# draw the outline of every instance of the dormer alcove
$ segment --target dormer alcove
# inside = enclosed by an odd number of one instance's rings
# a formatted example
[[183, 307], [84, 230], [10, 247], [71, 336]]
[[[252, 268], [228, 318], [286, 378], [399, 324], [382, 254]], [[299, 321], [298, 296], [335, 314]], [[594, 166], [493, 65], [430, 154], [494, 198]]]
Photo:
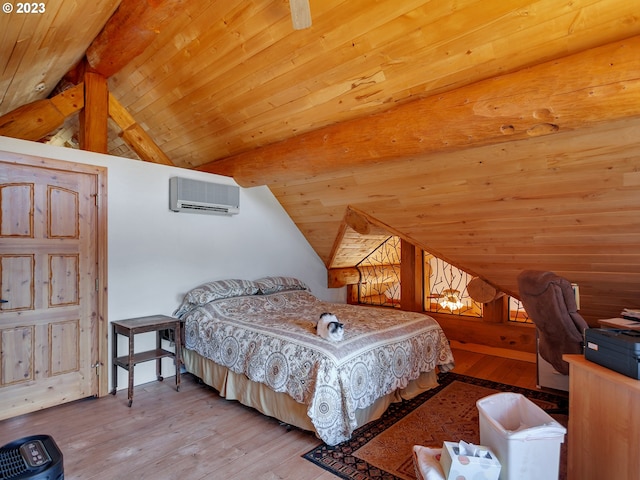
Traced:
[[405, 310], [423, 312], [436, 318], [452, 341], [492, 348], [497, 348], [529, 353], [535, 352], [535, 330], [517, 299], [501, 292], [485, 280], [464, 270], [394, 234], [374, 219], [353, 208], [349, 208], [345, 215], [341, 232], [334, 247], [333, 266], [329, 270], [329, 287], [347, 287], [347, 298], [350, 303], [370, 305], [380, 308], [397, 308]]

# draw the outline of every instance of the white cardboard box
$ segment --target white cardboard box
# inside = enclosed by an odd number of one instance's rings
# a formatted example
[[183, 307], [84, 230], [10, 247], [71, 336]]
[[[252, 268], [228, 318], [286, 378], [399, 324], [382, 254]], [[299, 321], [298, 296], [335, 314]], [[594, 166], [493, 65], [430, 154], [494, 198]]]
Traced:
[[478, 456], [459, 455], [459, 444], [454, 442], [444, 442], [440, 462], [443, 468], [446, 480], [498, 480], [501, 468], [501, 465], [492, 451], [485, 447], [477, 447], [488, 453], [489, 458]]

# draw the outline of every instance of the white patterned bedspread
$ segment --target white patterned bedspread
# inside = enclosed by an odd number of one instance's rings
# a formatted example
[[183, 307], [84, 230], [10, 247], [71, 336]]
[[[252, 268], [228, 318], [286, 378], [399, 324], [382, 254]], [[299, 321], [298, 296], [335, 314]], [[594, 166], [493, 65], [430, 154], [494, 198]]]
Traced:
[[[288, 291], [266, 295], [244, 296], [213, 301], [184, 315], [186, 347], [237, 373], [245, 374], [250, 380], [263, 383], [278, 392], [286, 392], [297, 401], [309, 406], [307, 411], [319, 437], [331, 446], [349, 439], [356, 426], [355, 410], [369, 406], [378, 398], [405, 386], [423, 372], [431, 371], [437, 366], [446, 371], [453, 367], [453, 357], [447, 340], [440, 326], [431, 317], [421, 314], [385, 309], [322, 302], [307, 291]], [[322, 312], [333, 312], [345, 326], [344, 340], [334, 343], [315, 335], [315, 325]]]

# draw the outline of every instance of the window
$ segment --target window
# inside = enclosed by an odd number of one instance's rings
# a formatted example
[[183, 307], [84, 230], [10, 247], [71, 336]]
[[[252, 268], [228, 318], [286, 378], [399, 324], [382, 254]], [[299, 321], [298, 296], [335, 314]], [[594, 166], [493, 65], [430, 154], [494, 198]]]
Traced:
[[[467, 285], [472, 278], [471, 275], [426, 252], [423, 252], [423, 299], [425, 311], [482, 318], [483, 313], [482, 304], [475, 301], [468, 294]], [[401, 268], [401, 242], [398, 236], [390, 236], [356, 266], [360, 275], [360, 280], [358, 284], [358, 303], [370, 305], [400, 308], [401, 288], [400, 272]]]
[[475, 301], [470, 297], [467, 291], [467, 285], [472, 278], [469, 274], [426, 252], [423, 252], [424, 268], [424, 310], [428, 312], [444, 313], [475, 317], [482, 317], [482, 304]]
[[517, 299], [513, 297], [509, 297], [509, 317], [507, 321], [517, 323], [533, 323], [531, 319], [528, 316], [521, 302]]
[[356, 266], [360, 274], [360, 281], [358, 285], [358, 302], [362, 304], [400, 308], [400, 294], [401, 290], [400, 279], [401, 249], [401, 240], [397, 237], [391, 236], [360, 262]]

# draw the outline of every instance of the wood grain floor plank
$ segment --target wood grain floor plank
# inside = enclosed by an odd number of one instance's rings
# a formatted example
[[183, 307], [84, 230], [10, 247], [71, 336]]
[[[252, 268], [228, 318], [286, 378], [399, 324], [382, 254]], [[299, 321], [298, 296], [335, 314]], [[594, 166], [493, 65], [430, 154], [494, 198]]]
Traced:
[[[128, 408], [124, 391], [98, 399], [88, 399], [5, 420], [0, 422], [0, 446], [22, 437], [37, 434], [50, 434], [64, 453], [65, 479], [94, 480], [124, 478], [135, 480], [147, 479], [178, 480], [222, 479], [229, 480], [335, 480], [334, 475], [303, 459], [302, 455], [321, 443], [314, 435], [282, 424], [234, 401], [229, 402], [188, 374], [183, 377], [180, 392], [176, 392], [171, 379], [137, 386], [132, 407]], [[535, 364], [527, 361], [508, 359], [454, 348], [455, 372], [535, 389]]]

